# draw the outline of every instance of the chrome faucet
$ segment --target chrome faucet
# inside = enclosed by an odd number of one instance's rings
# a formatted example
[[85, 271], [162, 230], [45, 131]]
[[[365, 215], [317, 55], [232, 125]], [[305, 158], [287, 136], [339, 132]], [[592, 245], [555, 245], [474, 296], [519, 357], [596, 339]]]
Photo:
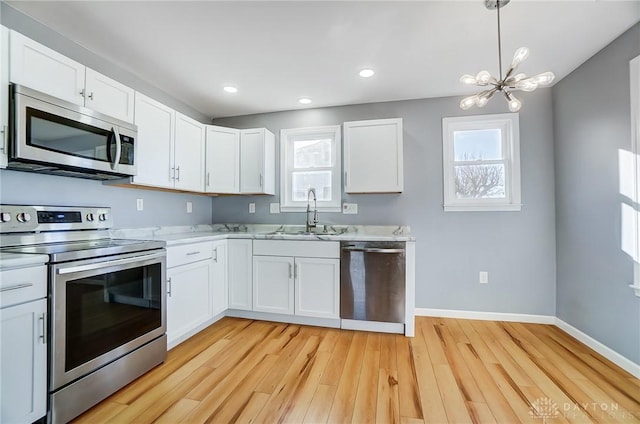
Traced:
[[[317, 200], [316, 193], [314, 188], [309, 188], [308, 193], [307, 199], [306, 220], [306, 227], [305, 231], [309, 233], [311, 229], [315, 229], [319, 221], [318, 216], [317, 204]], [[313, 217], [314, 218], [310, 219], [311, 206], [310, 208], [310, 197], [313, 193], [314, 208], [313, 213]]]

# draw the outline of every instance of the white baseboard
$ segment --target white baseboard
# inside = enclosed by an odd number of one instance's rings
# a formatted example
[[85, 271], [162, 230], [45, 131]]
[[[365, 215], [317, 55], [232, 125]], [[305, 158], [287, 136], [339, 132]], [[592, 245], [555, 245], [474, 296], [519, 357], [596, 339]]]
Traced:
[[640, 364], [637, 364], [583, 332], [560, 319], [556, 317], [554, 324], [559, 328], [609, 360], [628, 372], [637, 378], [640, 378]]
[[583, 332], [560, 319], [554, 316], [491, 312], [486, 312], [454, 310], [423, 308], [415, 308], [415, 315], [448, 318], [483, 320], [516, 322], [554, 325], [628, 372], [636, 378], [640, 378], [640, 364], [637, 364]]
[[469, 319], [480, 320], [502, 321], [515, 322], [546, 324], [555, 324], [556, 320], [556, 316], [546, 315], [518, 314], [514, 313], [488, 312], [468, 311], [424, 308], [415, 308], [415, 316], [427, 316], [447, 318]]

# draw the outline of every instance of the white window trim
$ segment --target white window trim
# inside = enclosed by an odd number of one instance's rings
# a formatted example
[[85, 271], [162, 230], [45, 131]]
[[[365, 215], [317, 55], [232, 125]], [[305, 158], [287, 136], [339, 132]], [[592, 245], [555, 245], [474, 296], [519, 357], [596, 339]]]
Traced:
[[333, 155], [334, 163], [332, 177], [333, 202], [317, 202], [318, 211], [323, 212], [341, 212], [342, 192], [342, 172], [341, 168], [342, 160], [341, 154], [342, 150], [341, 129], [340, 125], [327, 126], [287, 129], [280, 130], [280, 180], [281, 184], [280, 191], [280, 212], [302, 212], [306, 211], [306, 203], [294, 205], [290, 198], [291, 175], [292, 159], [290, 156], [289, 139], [292, 136], [301, 136], [323, 134], [331, 134], [335, 143]]
[[[637, 210], [640, 206], [640, 103], [640, 55], [630, 61], [630, 98], [631, 120], [631, 146], [633, 159], [635, 199], [632, 199], [635, 203], [636, 218], [634, 239], [635, 245], [635, 251], [636, 255], [640, 255], [640, 211]], [[634, 291], [635, 296], [640, 297], [640, 258], [634, 258], [634, 271], [633, 282], [630, 286]]]
[[[453, 117], [443, 118], [442, 128], [443, 134], [443, 174], [444, 210], [448, 212], [467, 211], [521, 211], [521, 203], [520, 157], [519, 138], [519, 113], [500, 114]], [[453, 137], [454, 131], [477, 129], [492, 129], [495, 128], [503, 128], [503, 149], [505, 160], [505, 191], [506, 199], [456, 199], [455, 194], [455, 187]]]

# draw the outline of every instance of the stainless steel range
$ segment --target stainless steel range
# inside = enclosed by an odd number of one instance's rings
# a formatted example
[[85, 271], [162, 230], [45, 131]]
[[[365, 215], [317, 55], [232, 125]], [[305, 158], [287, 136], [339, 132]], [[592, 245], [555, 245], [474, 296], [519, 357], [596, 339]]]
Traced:
[[48, 366], [49, 411], [48, 421], [54, 423], [67, 422], [163, 361], [166, 357], [166, 253], [163, 242], [114, 239], [109, 238], [109, 229], [112, 225], [111, 209], [101, 207], [73, 207], [0, 205], [0, 244], [2, 251], [49, 255], [48, 276], [49, 353]]

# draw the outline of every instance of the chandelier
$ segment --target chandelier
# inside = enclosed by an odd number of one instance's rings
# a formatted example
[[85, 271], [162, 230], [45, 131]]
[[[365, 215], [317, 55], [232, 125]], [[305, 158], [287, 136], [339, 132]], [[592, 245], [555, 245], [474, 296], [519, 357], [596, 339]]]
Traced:
[[463, 98], [460, 103], [461, 109], [466, 110], [474, 106], [484, 107], [488, 102], [498, 91], [502, 92], [508, 103], [509, 111], [514, 112], [519, 111], [522, 105], [521, 101], [514, 96], [512, 92], [519, 90], [527, 92], [533, 91], [540, 86], [550, 85], [556, 76], [551, 72], [546, 72], [530, 77], [523, 73], [514, 74], [516, 69], [529, 55], [529, 50], [525, 47], [521, 47], [516, 50], [511, 64], [503, 78], [502, 67], [501, 36], [500, 29], [500, 8], [508, 4], [511, 0], [485, 0], [486, 9], [493, 9], [497, 10], [498, 44], [499, 80], [495, 78], [486, 70], [482, 70], [475, 76], [466, 74], [459, 78], [461, 82], [468, 85], [474, 85], [487, 88], [477, 94]]

